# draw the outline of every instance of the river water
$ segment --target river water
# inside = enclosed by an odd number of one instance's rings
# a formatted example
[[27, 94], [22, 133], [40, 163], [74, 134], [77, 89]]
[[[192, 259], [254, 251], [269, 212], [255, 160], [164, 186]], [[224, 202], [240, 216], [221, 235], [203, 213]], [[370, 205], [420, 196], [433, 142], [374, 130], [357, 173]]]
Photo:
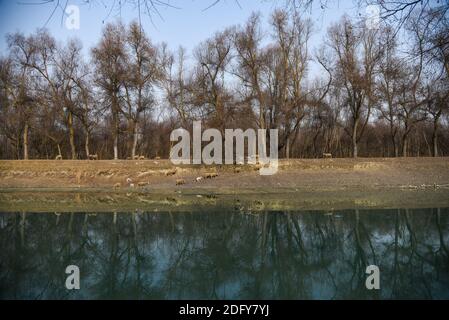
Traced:
[[[265, 212], [249, 213], [224, 210], [211, 212], [164, 212], [54, 213], [12, 212], [0, 213], [0, 298], [5, 299], [333, 299], [396, 299], [400, 298], [449, 299], [449, 208], [356, 210]], [[78, 266], [80, 274], [80, 290], [68, 290], [65, 285], [68, 276], [65, 272], [68, 265]], [[366, 268], [369, 264], [379, 267], [380, 285], [379, 290], [368, 290], [365, 284], [367, 279]]]

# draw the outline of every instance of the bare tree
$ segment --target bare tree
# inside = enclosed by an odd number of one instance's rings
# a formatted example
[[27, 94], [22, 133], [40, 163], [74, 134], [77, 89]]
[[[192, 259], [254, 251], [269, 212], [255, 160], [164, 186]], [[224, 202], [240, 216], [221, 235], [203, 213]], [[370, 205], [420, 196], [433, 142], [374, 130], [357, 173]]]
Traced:
[[392, 33], [392, 29], [386, 28], [384, 34], [384, 39], [382, 43], [383, 48], [382, 55], [379, 65], [379, 74], [377, 87], [379, 98], [378, 109], [381, 115], [380, 119], [384, 119], [388, 122], [390, 139], [393, 147], [393, 155], [398, 158], [399, 154], [399, 143], [398, 139], [399, 129], [399, 119], [398, 110], [399, 106], [401, 78], [405, 77], [405, 66], [397, 53], [397, 43]]
[[84, 66], [81, 52], [82, 46], [80, 42], [75, 40], [70, 40], [65, 47], [57, 49], [55, 57], [55, 79], [52, 83], [61, 85], [58, 102], [62, 104], [62, 112], [68, 128], [69, 134], [69, 141], [71, 150], [72, 160], [77, 158], [75, 139], [75, 117], [79, 108], [79, 103], [80, 101], [77, 96], [82, 92], [81, 82], [88, 72]]
[[192, 92], [194, 91], [191, 87], [193, 82], [192, 75], [188, 73], [186, 61], [187, 59], [185, 48], [179, 47], [175, 54], [170, 52], [165, 44], [162, 47], [162, 64], [165, 68], [162, 85], [167, 103], [169, 108], [173, 108], [176, 112], [179, 118], [182, 127], [187, 128], [191, 119], [194, 115], [194, 107], [192, 104]]
[[249, 96], [245, 97], [246, 100], [251, 101], [255, 100], [259, 109], [258, 126], [262, 129], [266, 128], [266, 114], [267, 110], [266, 95], [267, 93], [264, 87], [263, 73], [266, 66], [266, 52], [260, 47], [263, 37], [260, 27], [260, 15], [256, 14], [252, 14], [248, 20], [245, 26], [236, 30], [234, 37], [234, 44], [237, 54], [236, 56], [238, 69], [235, 73], [241, 81], [244, 86], [249, 88]]
[[119, 155], [118, 145], [118, 141], [120, 133], [120, 116], [123, 112], [122, 106], [120, 102], [120, 95], [123, 88], [123, 75], [126, 75], [127, 65], [125, 47], [126, 36], [124, 32], [124, 26], [120, 23], [115, 24], [108, 24], [103, 31], [102, 38], [97, 46], [92, 49], [92, 56], [95, 67], [96, 83], [101, 89], [103, 96], [112, 116], [112, 130], [114, 155], [114, 159], [118, 159]]
[[[23, 146], [23, 159], [27, 160], [29, 157], [29, 134], [32, 118], [32, 112], [36, 105], [33, 95], [33, 85], [31, 75], [33, 71], [31, 67], [36, 49], [35, 45], [31, 38], [27, 38], [21, 34], [15, 34], [7, 37], [10, 53], [10, 58], [2, 61], [2, 89], [4, 93], [5, 101], [9, 103], [4, 106], [10, 105], [13, 109], [21, 123], [17, 125], [21, 127]], [[10, 138], [15, 139], [17, 144], [19, 143], [18, 139], [12, 137], [9, 130], [4, 131]], [[13, 119], [13, 117], [5, 120], [5, 128]]]
[[128, 48], [127, 53], [128, 68], [127, 72], [124, 76], [123, 86], [125, 91], [124, 98], [127, 108], [125, 115], [129, 123], [129, 128], [132, 137], [131, 158], [135, 158], [139, 134], [139, 127], [140, 115], [151, 107], [155, 103], [154, 90], [155, 85], [161, 81], [164, 67], [161, 64], [162, 61], [159, 56], [158, 50], [150, 41], [138, 23], [134, 22], [129, 27], [127, 31], [126, 44]]
[[295, 141], [301, 122], [306, 115], [305, 110], [307, 103], [307, 92], [303, 86], [303, 82], [305, 78], [309, 59], [308, 44], [311, 34], [311, 24], [309, 20], [302, 20], [298, 14], [291, 15], [285, 10], [277, 10], [272, 14], [271, 23], [274, 33], [274, 46], [269, 49], [270, 71], [268, 78], [270, 97], [269, 120], [270, 128], [281, 128], [281, 135], [279, 139], [279, 149], [285, 149], [286, 156], [289, 157], [290, 144]]
[[224, 31], [216, 33], [213, 37], [200, 44], [195, 50], [196, 68], [195, 82], [199, 89], [196, 96], [197, 104], [202, 105], [205, 109], [206, 114], [213, 114], [211, 125], [221, 129], [223, 136], [228, 114], [229, 100], [229, 94], [226, 89], [225, 78], [226, 69], [231, 59], [232, 39], [232, 31], [228, 29]]
[[345, 92], [346, 98], [346, 105], [348, 108], [348, 116], [349, 128], [348, 133], [351, 137], [354, 157], [358, 157], [358, 143], [363, 135], [366, 126], [369, 120], [374, 102], [374, 85], [375, 69], [379, 60], [381, 51], [377, 39], [378, 29], [369, 29], [362, 25], [355, 25], [345, 17], [337, 24], [330, 28], [328, 38], [328, 44], [335, 54], [335, 64], [334, 68], [337, 74], [334, 77], [336, 86], [340, 87]]
[[425, 112], [432, 125], [432, 156], [437, 157], [439, 153], [438, 150], [438, 140], [440, 133], [441, 121], [444, 115], [449, 113], [449, 108], [447, 102], [449, 98], [449, 92], [447, 84], [445, 81], [437, 80], [426, 86], [426, 99]]

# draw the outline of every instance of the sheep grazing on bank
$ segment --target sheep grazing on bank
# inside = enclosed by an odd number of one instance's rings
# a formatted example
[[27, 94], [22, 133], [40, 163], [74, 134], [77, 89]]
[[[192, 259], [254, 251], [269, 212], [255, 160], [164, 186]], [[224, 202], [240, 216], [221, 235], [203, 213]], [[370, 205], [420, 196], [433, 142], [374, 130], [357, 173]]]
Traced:
[[96, 154], [89, 154], [88, 157], [89, 160], [98, 160], [98, 155]]
[[195, 182], [199, 182], [203, 180], [203, 177], [199, 176], [200, 177], [196, 177], [194, 181]]
[[214, 172], [210, 173], [206, 173], [205, 176], [206, 179], [211, 179], [217, 177], [218, 177], [218, 173]]
[[184, 185], [185, 184], [185, 180], [183, 179], [177, 179], [176, 181], [176, 185]]
[[165, 173], [166, 176], [170, 176], [175, 175], [177, 171], [175, 167], [174, 169], [169, 170], [168, 169]]
[[330, 153], [323, 153], [323, 158], [332, 158], [332, 154]]

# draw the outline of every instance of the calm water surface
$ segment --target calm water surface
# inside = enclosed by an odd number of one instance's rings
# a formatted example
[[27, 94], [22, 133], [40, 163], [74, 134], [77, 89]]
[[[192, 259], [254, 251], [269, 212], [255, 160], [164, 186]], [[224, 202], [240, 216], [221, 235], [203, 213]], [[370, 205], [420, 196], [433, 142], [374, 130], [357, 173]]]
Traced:
[[[131, 213], [0, 213], [0, 299], [107, 299], [111, 298], [142, 299], [378, 299], [404, 298], [449, 299], [449, 208], [428, 209], [369, 210], [278, 212], [247, 214], [224, 209], [220, 212], [158, 213], [135, 212]], [[68, 291], [65, 287], [65, 267], [73, 264], [79, 266], [81, 275], [81, 289]], [[380, 267], [380, 290], [367, 291], [365, 269], [370, 263]]]

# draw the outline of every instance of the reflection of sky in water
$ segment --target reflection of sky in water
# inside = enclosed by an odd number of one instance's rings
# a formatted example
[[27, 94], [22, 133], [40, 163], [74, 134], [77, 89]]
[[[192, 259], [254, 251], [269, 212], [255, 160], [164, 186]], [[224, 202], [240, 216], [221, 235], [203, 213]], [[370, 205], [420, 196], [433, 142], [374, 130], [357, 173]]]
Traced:
[[[325, 212], [277, 212], [254, 214], [233, 213], [225, 209], [218, 213], [118, 213], [115, 225], [113, 214], [87, 215], [83, 213], [70, 214], [0, 213], [0, 298], [141, 298], [176, 299], [181, 298], [240, 299], [276, 298], [293, 299], [449, 298], [449, 209], [354, 210], [342, 211], [330, 215]], [[81, 273], [81, 290], [68, 292], [65, 288], [65, 267], [70, 264], [79, 265]], [[379, 265], [381, 272], [381, 291], [368, 291], [365, 287], [365, 267], [370, 264]]]

